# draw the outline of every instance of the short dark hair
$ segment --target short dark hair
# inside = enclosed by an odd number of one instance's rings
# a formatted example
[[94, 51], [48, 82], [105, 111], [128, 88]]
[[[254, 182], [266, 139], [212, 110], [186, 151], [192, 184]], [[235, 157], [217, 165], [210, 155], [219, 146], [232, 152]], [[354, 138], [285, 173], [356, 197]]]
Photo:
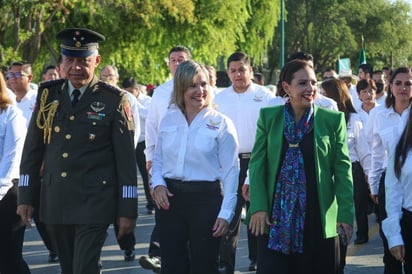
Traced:
[[311, 61], [313, 62], [314, 60], [313, 55], [309, 54], [311, 53], [301, 52], [295, 52], [288, 57], [287, 62], [289, 62], [293, 60], [298, 60]]
[[246, 65], [250, 66], [251, 64], [249, 57], [246, 53], [239, 51], [236, 52], [230, 55], [227, 61], [227, 68], [229, 68], [231, 62], [240, 61], [244, 62]]
[[138, 87], [138, 84], [134, 77], [129, 77], [125, 78], [122, 82], [122, 88], [128, 88], [132, 87], [133, 88]]
[[42, 74], [46, 74], [48, 70], [55, 69], [56, 69], [58, 68], [54, 65], [49, 65], [45, 67], [42, 73]]
[[373, 67], [372, 65], [368, 63], [365, 63], [360, 65], [359, 64], [358, 69], [362, 69], [365, 74], [369, 74], [372, 79], [373, 71]]
[[365, 79], [362, 79], [357, 83], [356, 88], [358, 94], [361, 92], [359, 91], [366, 89], [369, 85], [373, 90], [377, 91], [377, 87], [374, 80], [370, 79], [369, 80]]
[[168, 57], [170, 57], [171, 53], [176, 52], [185, 52], [190, 60], [192, 57], [190, 51], [187, 47], [180, 45], [176, 45], [178, 46], [174, 46], [169, 52]]

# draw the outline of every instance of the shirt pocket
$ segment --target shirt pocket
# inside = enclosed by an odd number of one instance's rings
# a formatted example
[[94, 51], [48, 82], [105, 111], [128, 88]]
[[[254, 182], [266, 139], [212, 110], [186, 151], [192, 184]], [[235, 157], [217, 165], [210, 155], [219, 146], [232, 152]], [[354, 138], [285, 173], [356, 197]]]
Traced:
[[195, 138], [194, 145], [197, 150], [204, 152], [212, 152], [216, 150], [217, 145], [217, 141], [218, 131], [205, 128], [201, 128], [197, 133]]
[[[164, 127], [159, 129], [159, 137], [161, 137], [162, 141], [161, 146], [164, 152], [165, 151], [172, 149], [173, 150], [178, 149], [177, 137], [178, 135], [178, 128], [175, 126], [170, 126], [168, 127]], [[179, 137], [183, 138], [183, 135]]]

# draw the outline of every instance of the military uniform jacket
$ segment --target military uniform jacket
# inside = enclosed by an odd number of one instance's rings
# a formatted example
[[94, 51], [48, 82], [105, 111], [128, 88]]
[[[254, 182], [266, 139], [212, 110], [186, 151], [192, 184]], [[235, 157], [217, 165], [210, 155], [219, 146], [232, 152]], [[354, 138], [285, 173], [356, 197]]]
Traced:
[[68, 80], [58, 80], [44, 83], [40, 86], [35, 108], [30, 123], [23, 151], [20, 169], [19, 192], [19, 204], [27, 204], [36, 206], [40, 198], [40, 219], [47, 224], [111, 224], [116, 217], [137, 218], [137, 175], [133, 135], [134, 126], [129, 104], [124, 92], [93, 77], [93, 79], [77, 104], [73, 107], [67, 90]]

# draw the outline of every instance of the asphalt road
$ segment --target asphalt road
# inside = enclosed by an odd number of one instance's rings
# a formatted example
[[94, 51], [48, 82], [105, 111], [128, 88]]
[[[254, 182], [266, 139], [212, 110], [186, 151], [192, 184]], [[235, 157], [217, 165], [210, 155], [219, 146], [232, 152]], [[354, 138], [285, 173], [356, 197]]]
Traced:
[[[370, 240], [367, 244], [356, 246], [351, 243], [348, 249], [347, 264], [345, 270], [345, 274], [372, 274], [383, 273], [383, 267], [382, 258], [383, 250], [380, 238], [378, 234], [378, 228], [375, 220], [375, 215], [370, 215], [369, 221], [370, 225]], [[51, 264], [47, 262], [48, 253], [41, 240], [35, 227], [26, 230], [23, 255], [31, 270], [32, 274], [55, 274], [60, 273], [60, 268], [58, 264]], [[108, 232], [109, 235], [104, 246], [102, 253], [102, 273], [137, 274], [154, 273], [149, 270], [145, 270], [141, 268], [137, 260], [130, 262], [123, 262], [123, 253], [120, 251], [114, 236], [113, 227], [110, 226]], [[154, 215], [147, 215], [145, 207], [145, 200], [142, 186], [139, 181], [139, 216], [135, 230], [136, 240], [136, 258], [147, 254], [149, 240], [151, 231], [154, 224]], [[248, 271], [249, 262], [248, 257], [246, 233], [246, 226], [242, 225], [236, 260], [236, 274], [255, 273]]]

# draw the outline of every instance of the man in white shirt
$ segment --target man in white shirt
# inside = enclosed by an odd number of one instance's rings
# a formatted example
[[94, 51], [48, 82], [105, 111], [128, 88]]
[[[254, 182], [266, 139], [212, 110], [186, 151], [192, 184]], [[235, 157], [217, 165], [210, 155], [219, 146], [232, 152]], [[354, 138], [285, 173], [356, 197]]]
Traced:
[[15, 95], [15, 101], [17, 106], [23, 113], [23, 115], [26, 120], [26, 127], [28, 127], [29, 123], [31, 117], [37, 94], [37, 90], [31, 89], [30, 84], [33, 78], [32, 67], [30, 63], [20, 62], [13, 62], [10, 66], [6, 75], [9, 84], [11, 89]]
[[[26, 128], [27, 129], [31, 118], [37, 95], [37, 90], [32, 89], [30, 84], [33, 78], [32, 70], [32, 66], [30, 63], [20, 62], [13, 62], [10, 66], [6, 75], [10, 87], [14, 94], [11, 98], [16, 106], [22, 111]], [[48, 262], [53, 263], [58, 262], [58, 258], [55, 250], [52, 245], [52, 243], [45, 226], [39, 219], [38, 208], [37, 206], [33, 218], [37, 229], [45, 245], [49, 252]]]
[[[230, 225], [228, 236], [222, 238], [220, 253], [220, 273], [234, 274], [236, 250], [240, 226], [240, 216], [242, 208], [245, 204], [242, 194], [242, 189], [245, 179], [251, 152], [253, 147], [257, 125], [257, 121], [260, 109], [267, 106], [269, 101], [276, 96], [261, 86], [252, 82], [253, 70], [248, 55], [242, 52], [236, 52], [229, 57], [227, 63], [227, 73], [232, 83], [232, 85], [218, 93], [214, 100], [218, 111], [226, 115], [233, 121], [238, 135], [239, 143], [239, 149], [240, 169], [238, 191], [238, 200], [234, 217]], [[256, 261], [257, 241], [255, 236], [251, 234], [248, 229], [248, 236], [250, 267], [251, 272], [256, 270]]]
[[123, 80], [122, 84], [122, 88], [126, 90], [132, 94], [137, 100], [141, 130], [136, 147], [136, 158], [137, 164], [143, 183], [145, 195], [147, 201], [146, 206], [149, 215], [154, 213], [155, 203], [152, 197], [150, 192], [149, 179], [148, 173], [146, 167], [146, 158], [144, 153], [145, 147], [145, 125], [148, 109], [151, 103], [151, 98], [144, 93], [142, 89], [144, 86], [138, 84], [134, 77], [128, 77]]
[[[178, 66], [183, 62], [191, 59], [191, 53], [186, 47], [179, 45], [174, 47], [169, 51], [168, 58], [168, 65], [172, 78], [156, 88], [153, 93], [151, 103], [147, 114], [145, 128], [145, 137], [146, 147], [145, 151], [146, 159], [146, 167], [149, 173], [151, 172], [152, 161], [154, 154], [157, 136], [160, 123], [169, 106], [174, 84], [173, 77]], [[157, 225], [155, 225], [151, 235], [150, 244], [147, 257], [146, 255], [140, 257], [139, 262], [143, 269], [150, 269], [160, 274], [161, 263], [160, 258], [160, 246]]]
[[[124, 261], [131, 261], [135, 260], [134, 246], [136, 242], [134, 232], [130, 234], [124, 235], [121, 239], [117, 238], [119, 230], [118, 223], [114, 222], [115, 233], [120, 247], [124, 252]], [[116, 87], [119, 80], [119, 75], [116, 66], [108, 65], [103, 67], [100, 71], [100, 80]], [[140, 133], [140, 123], [138, 105], [136, 97], [131, 94], [132, 93], [127, 92], [127, 94], [130, 104], [133, 116], [135, 126], [134, 139], [135, 146], [136, 146]]]

